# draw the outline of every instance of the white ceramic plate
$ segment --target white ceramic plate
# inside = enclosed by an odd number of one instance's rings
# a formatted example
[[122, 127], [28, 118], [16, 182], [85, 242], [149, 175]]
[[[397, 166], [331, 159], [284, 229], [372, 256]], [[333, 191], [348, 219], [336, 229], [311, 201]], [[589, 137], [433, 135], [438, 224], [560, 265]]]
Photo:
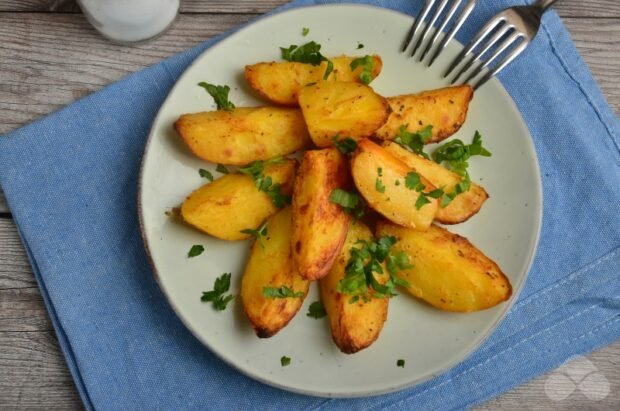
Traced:
[[[401, 389], [424, 381], [459, 363], [486, 339], [508, 310], [511, 303], [473, 314], [454, 314], [436, 310], [405, 295], [394, 298], [390, 303], [388, 320], [377, 342], [367, 349], [354, 355], [343, 355], [332, 342], [326, 319], [316, 320], [306, 316], [308, 305], [319, 298], [314, 287], [299, 313], [287, 327], [271, 339], [258, 339], [254, 334], [238, 299], [226, 311], [218, 312], [200, 301], [201, 292], [212, 289], [214, 279], [227, 271], [233, 274], [232, 293], [237, 294], [250, 242], [232, 243], [216, 240], [167, 218], [163, 212], [181, 203], [187, 194], [206, 182], [198, 176], [198, 168], [208, 168], [217, 176], [213, 166], [191, 156], [171, 127], [180, 114], [215, 109], [212, 100], [197, 84], [202, 81], [231, 86], [231, 99], [238, 107], [264, 104], [245, 85], [242, 67], [256, 62], [279, 60], [280, 47], [314, 40], [323, 45], [322, 51], [326, 56], [380, 54], [384, 63], [383, 73], [372, 85], [380, 93], [387, 96], [443, 87], [440, 72], [462, 46], [453, 43], [431, 70], [398, 52], [413, 17], [384, 9], [355, 5], [333, 5], [297, 9], [265, 18], [237, 32], [202, 54], [180, 79], [163, 105], [154, 123], [143, 162], [140, 195], [140, 214], [146, 246], [153, 262], [156, 279], [177, 314], [198, 339], [225, 361], [253, 378], [284, 389], [318, 396], [349, 397], [381, 394]], [[469, 143], [476, 129], [481, 131], [485, 145], [494, 155], [490, 158], [476, 158], [471, 161], [471, 176], [482, 183], [492, 197], [470, 222], [449, 228], [467, 237], [500, 265], [511, 281], [515, 291], [514, 300], [524, 282], [535, 252], [541, 220], [541, 188], [538, 164], [530, 135], [513, 102], [498, 81], [493, 80], [478, 91], [470, 106], [468, 119], [456, 136]], [[203, 244], [207, 250], [200, 256], [188, 260], [187, 253], [193, 244]], [[284, 354], [292, 359], [290, 366], [281, 368], [280, 359]], [[302, 37], [302, 27], [310, 27], [310, 35]], [[406, 359], [405, 368], [396, 367], [396, 361]], [[359, 43], [365, 44], [365, 49], [356, 50]]]

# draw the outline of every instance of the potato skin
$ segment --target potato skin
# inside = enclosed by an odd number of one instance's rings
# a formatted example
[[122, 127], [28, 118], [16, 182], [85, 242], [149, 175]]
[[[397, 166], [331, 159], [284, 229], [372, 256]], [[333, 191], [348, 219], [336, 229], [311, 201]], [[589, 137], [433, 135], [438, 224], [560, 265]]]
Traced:
[[369, 228], [359, 221], [353, 221], [350, 225], [344, 245], [337, 259], [326, 277], [322, 278], [319, 282], [322, 301], [329, 318], [333, 340], [343, 353], [352, 354], [370, 346], [378, 337], [387, 318], [389, 298], [371, 298], [367, 303], [361, 299], [354, 303], [349, 303], [351, 296], [338, 293], [337, 284], [345, 277], [345, 269], [350, 257], [350, 248], [359, 248], [355, 243], [359, 240], [371, 240], [373, 236]]
[[[457, 174], [434, 162], [409, 151], [398, 144], [393, 142], [384, 142], [382, 146], [387, 151], [426, 178], [435, 186], [441, 188], [448, 193], [452, 192], [457, 184], [462, 181], [462, 177]], [[484, 203], [489, 197], [484, 188], [472, 181], [470, 190], [457, 196], [447, 207], [439, 207], [434, 220], [444, 224], [455, 224], [465, 222], [474, 215], [478, 213]]]
[[351, 82], [337, 82], [323, 81], [311, 86], [303, 87], [299, 92], [299, 103], [312, 140], [319, 147], [328, 147], [333, 146], [333, 139], [336, 135], [352, 138], [356, 140], [372, 136], [386, 121], [390, 112], [390, 108], [387, 100], [376, 93], [369, 86]]
[[377, 225], [377, 236], [394, 236], [399, 240], [393, 248], [394, 252], [403, 251], [408, 254], [413, 268], [400, 271], [400, 276], [409, 282], [410, 286], [407, 290], [412, 295], [441, 310], [457, 312], [469, 312], [487, 309], [509, 299], [512, 294], [511, 284], [497, 264], [486, 256], [465, 238], [447, 231], [439, 226], [433, 225], [426, 231], [422, 232], [400, 227], [384, 220]]
[[[264, 62], [245, 66], [245, 77], [250, 87], [272, 103], [289, 106], [298, 106], [298, 92], [305, 86], [311, 83], [322, 81], [327, 67], [327, 62], [323, 62], [318, 66], [295, 62]], [[351, 62], [358, 57], [342, 56], [331, 59], [335, 68], [327, 80], [334, 81], [360, 82], [359, 76], [364, 68], [359, 67], [353, 72], [350, 67]], [[377, 55], [373, 55], [374, 62], [372, 74], [375, 79], [382, 71], [382, 59]]]
[[[181, 218], [188, 224], [200, 230], [217, 238], [230, 241], [247, 239], [250, 235], [239, 232], [246, 229], [257, 229], [270, 216], [276, 213], [278, 209], [268, 195], [258, 190], [255, 183], [250, 176], [239, 174], [228, 174], [198, 189], [191, 193], [181, 207]], [[281, 183], [281, 192], [286, 195], [291, 195], [297, 166], [296, 160], [289, 159], [279, 164], [267, 166], [264, 173], [272, 178], [274, 184]]]
[[[271, 337], [288, 324], [302, 305], [308, 291], [310, 282], [302, 278], [295, 269], [292, 262], [290, 245], [291, 237], [291, 207], [287, 206], [269, 219], [267, 224], [267, 235], [263, 242], [264, 248], [258, 242], [254, 242], [242, 279], [240, 294], [245, 312], [259, 338]], [[304, 298], [291, 298], [275, 299], [265, 297], [262, 292], [264, 287], [271, 287], [278, 288], [285, 285], [296, 292], [304, 292]]]
[[427, 143], [433, 143], [441, 141], [449, 137], [458, 131], [466, 119], [469, 103], [473, 97], [473, 89], [468, 85], [464, 85], [427, 91], [417, 94], [396, 96], [388, 98], [392, 112], [385, 125], [376, 132], [376, 137], [385, 140], [393, 140], [398, 134], [401, 126], [408, 125], [407, 130], [411, 132], [416, 132], [429, 125], [433, 126], [431, 139]]
[[310, 141], [306, 125], [301, 112], [297, 109], [269, 107], [258, 107], [254, 108], [237, 108], [230, 111], [220, 110], [216, 111], [182, 115], [174, 124], [174, 128], [194, 155], [209, 162], [231, 165], [246, 165], [254, 161], [271, 159], [275, 157], [284, 156], [309, 146]]
[[307, 151], [302, 158], [301, 165], [295, 183], [292, 205], [292, 217], [293, 231], [291, 244], [294, 263], [302, 277], [311, 280], [316, 280], [326, 276], [341, 249], [347, 233], [350, 217], [339, 205], [331, 203], [329, 199], [332, 191], [337, 188], [347, 189], [350, 185], [350, 176], [348, 170], [346, 158], [336, 149], [322, 149], [324, 150]]
[[[366, 139], [358, 142], [358, 146], [351, 159], [351, 172], [357, 189], [371, 207], [391, 221], [402, 226], [424, 230], [430, 226], [438, 209], [438, 203], [436, 199], [429, 198], [430, 202], [417, 210], [415, 205], [420, 193], [405, 186], [405, 177], [413, 170], [381, 147]], [[424, 192], [430, 192], [436, 188], [421, 175], [421, 180], [425, 187]], [[379, 192], [376, 187], [377, 180], [381, 181], [385, 189], [384, 193]], [[382, 169], [382, 177], [379, 177], [378, 169]]]

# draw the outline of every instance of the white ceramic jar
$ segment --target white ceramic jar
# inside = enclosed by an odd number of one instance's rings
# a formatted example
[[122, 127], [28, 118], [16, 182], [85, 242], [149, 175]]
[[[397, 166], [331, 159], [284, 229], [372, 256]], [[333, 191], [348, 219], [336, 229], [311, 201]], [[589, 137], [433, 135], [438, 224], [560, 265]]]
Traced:
[[125, 44], [141, 42], [152, 38], [162, 33], [172, 24], [178, 13], [180, 0], [78, 0], [81, 9], [91, 24], [104, 36], [112, 41]]

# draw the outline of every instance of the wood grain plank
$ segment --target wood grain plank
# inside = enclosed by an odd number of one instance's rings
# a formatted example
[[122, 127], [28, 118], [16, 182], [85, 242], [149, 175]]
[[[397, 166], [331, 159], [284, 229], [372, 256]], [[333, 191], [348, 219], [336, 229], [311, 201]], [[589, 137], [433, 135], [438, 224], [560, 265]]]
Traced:
[[[264, 13], [290, 1], [288, 0], [239, 0], [235, 1], [225, 0], [182, 0], [181, 5], [181, 12], [186, 13]], [[620, 17], [620, 3], [616, 0], [566, 0], [556, 4], [556, 8], [562, 17]], [[78, 12], [79, 8], [73, 0], [0, 0], [0, 11], [33, 11], [42, 12], [46, 11], [65, 12]]]
[[54, 333], [50, 331], [41, 332], [0, 332], [0, 409], [82, 409], [82, 405], [63, 357], [59, 349]]
[[53, 329], [38, 288], [33, 286], [32, 288], [22, 288], [0, 289], [0, 332], [21, 332], [44, 331], [52, 331]]
[[7, 204], [3, 193], [1, 187], [0, 189], [0, 214], [6, 213], [10, 212], [9, 208]]
[[14, 222], [10, 219], [0, 219], [0, 291], [12, 289], [31, 288], [38, 286], [33, 276], [32, 271], [16, 229]]
[[[111, 44], [96, 34], [80, 15], [69, 14], [51, 15], [43, 13], [0, 13], [0, 38], [6, 39], [0, 45], [0, 68], [3, 78], [0, 88], [0, 133], [4, 133], [57, 109], [122, 77], [207, 39], [223, 31], [250, 20], [254, 16], [245, 14], [203, 15], [181, 15], [178, 23], [165, 35], [150, 43], [130, 48]], [[615, 42], [620, 36], [620, 25], [618, 19], [576, 19], [570, 18], [565, 20], [586, 60], [615, 111], [620, 113], [620, 86], [617, 80], [620, 76], [620, 50]], [[39, 27], [47, 27], [43, 32]]]

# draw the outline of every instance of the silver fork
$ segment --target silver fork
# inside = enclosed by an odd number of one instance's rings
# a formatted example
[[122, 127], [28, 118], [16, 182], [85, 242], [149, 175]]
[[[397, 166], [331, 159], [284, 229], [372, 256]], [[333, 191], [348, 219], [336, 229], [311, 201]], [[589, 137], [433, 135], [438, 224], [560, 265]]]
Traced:
[[[413, 57], [429, 35], [434, 25], [440, 18], [450, 1], [452, 1], [452, 5], [447, 12], [440, 25], [435, 31], [430, 41], [426, 42], [425, 46], [419, 57], [418, 61], [422, 61], [437, 42], [440, 35], [446, 28], [456, 14], [464, 0], [425, 0], [425, 4], [416, 17], [414, 22], [405, 39], [401, 51], [406, 52], [421, 27], [421, 23], [428, 18], [435, 5], [437, 6], [421, 34], [417, 37], [410, 56]], [[454, 37], [474, 9], [477, 0], [468, 0], [458, 16], [449, 32], [445, 35], [435, 50], [428, 62], [428, 66], [431, 66], [447, 45]]]
[[[542, 16], [556, 0], [539, 0], [532, 5], [512, 7], [504, 10], [492, 18], [478, 33], [453, 61], [446, 72], [444, 78], [449, 76], [460, 64], [464, 63], [450, 83], [455, 84], [463, 74], [467, 72], [476, 64], [475, 68], [470, 72], [461, 84], [468, 83], [477, 77], [485, 68], [489, 68], [492, 63], [502, 55], [504, 56], [493, 68], [488, 70], [473, 87], [475, 90], [501, 71], [526, 49], [536, 35], [540, 27]], [[484, 62], [482, 58], [493, 49], [493, 53]], [[490, 40], [482, 42], [490, 36]], [[472, 51], [478, 47], [477, 52]]]

